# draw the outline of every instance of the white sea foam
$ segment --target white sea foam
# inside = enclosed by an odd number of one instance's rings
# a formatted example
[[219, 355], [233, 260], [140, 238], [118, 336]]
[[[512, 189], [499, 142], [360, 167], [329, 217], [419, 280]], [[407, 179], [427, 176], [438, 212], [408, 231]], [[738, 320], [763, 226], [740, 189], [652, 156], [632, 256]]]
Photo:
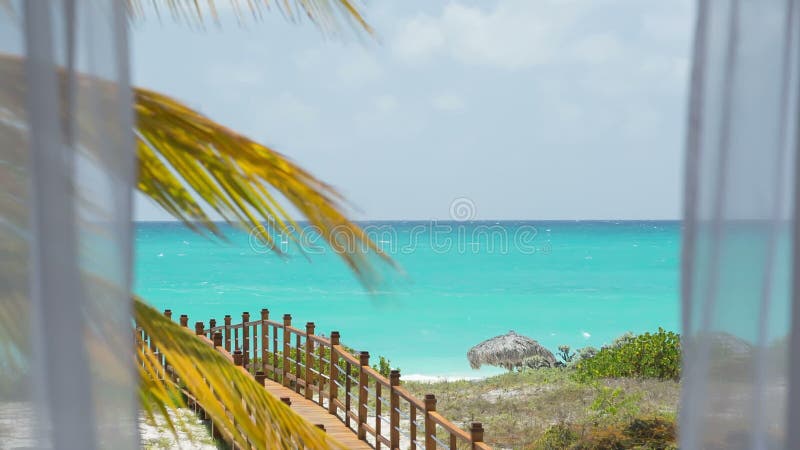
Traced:
[[449, 381], [473, 381], [483, 379], [488, 377], [491, 375], [481, 376], [466, 376], [462, 375], [442, 376], [437, 376], [418, 374], [410, 374], [408, 375], [403, 375], [402, 378], [404, 381], [408, 381], [430, 383]]

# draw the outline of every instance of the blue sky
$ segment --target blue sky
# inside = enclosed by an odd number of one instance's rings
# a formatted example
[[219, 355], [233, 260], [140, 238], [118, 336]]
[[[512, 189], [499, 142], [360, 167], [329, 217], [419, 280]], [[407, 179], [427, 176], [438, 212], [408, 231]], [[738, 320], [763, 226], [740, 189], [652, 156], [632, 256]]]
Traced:
[[[374, 39], [346, 34], [343, 39], [326, 39], [310, 23], [290, 24], [277, 13], [237, 26], [231, 10], [223, 11], [223, 27], [207, 26], [206, 31], [152, 16], [132, 28], [133, 79], [136, 84], [171, 94], [221, 122], [279, 150], [336, 187], [357, 207], [352, 216], [362, 219], [448, 219], [454, 198], [468, 198], [475, 206], [475, 219], [674, 219], [680, 216], [685, 110], [694, 9], [690, 1], [594, 0], [417, 1], [369, 2], [363, 11], [379, 35]], [[145, 199], [137, 197], [137, 219], [150, 221], [169, 218]]]

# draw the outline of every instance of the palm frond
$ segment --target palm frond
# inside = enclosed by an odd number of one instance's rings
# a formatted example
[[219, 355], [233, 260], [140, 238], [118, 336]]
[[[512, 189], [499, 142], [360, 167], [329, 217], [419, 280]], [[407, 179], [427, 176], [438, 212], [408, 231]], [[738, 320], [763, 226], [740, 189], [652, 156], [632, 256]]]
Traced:
[[[368, 289], [374, 287], [381, 280], [370, 260], [371, 254], [394, 265], [363, 230], [344, 216], [344, 199], [330, 186], [322, 182], [276, 151], [236, 133], [166, 96], [144, 89], [133, 89], [136, 118], [135, 130], [139, 172], [138, 188], [171, 214], [197, 231], [220, 232], [204, 208], [205, 204], [230, 223], [258, 229], [264, 224], [270, 231], [258, 233], [258, 237], [274, 247], [277, 233], [298, 240], [300, 229], [282, 207], [281, 197], [295, 207], [353, 270]], [[300, 443], [315, 448], [327, 448], [336, 445], [316, 429], [271, 397], [250, 378], [189, 332], [174, 325], [155, 311], [137, 300], [135, 318], [169, 362], [169, 366], [184, 386], [210, 414], [217, 425], [239, 443], [248, 442], [258, 448], [292, 448]], [[20, 188], [25, 179], [24, 153], [26, 87], [23, 60], [15, 56], [0, 54], [0, 140], [11, 145], [0, 171], [8, 185], [0, 199], [9, 225], [20, 227], [25, 223], [25, 208], [13, 208], [23, 193]], [[175, 388], [156, 375], [165, 371], [148, 347], [139, 345], [139, 354], [142, 404], [149, 416], [158, 411], [169, 421], [168, 407], [181, 404]], [[10, 336], [2, 335], [1, 354], [11, 354], [26, 341], [15, 329], [8, 329]], [[100, 92], [115, 93], [113, 84], [80, 75], [78, 84], [89, 83]], [[14, 309], [4, 307], [0, 312], [0, 324], [14, 323]], [[79, 135], [92, 136], [91, 124], [79, 122]], [[17, 293], [3, 291], [0, 296], [5, 300]], [[59, 78], [64, 92], [66, 78], [62, 71]], [[253, 408], [245, 411], [242, 399]], [[12, 367], [8, 358], [3, 370]], [[65, 109], [60, 116], [69, 117]]]
[[[216, 425], [227, 432], [230, 438], [243, 448], [272, 449], [316, 448], [321, 449], [344, 449], [342, 445], [308, 422], [270, 394], [241, 368], [234, 365], [221, 354], [187, 329], [179, 326], [139, 299], [135, 299], [135, 318], [140, 327], [151, 338], [149, 346], [140, 341], [137, 347], [137, 364], [142, 381], [140, 391], [143, 407], [148, 415], [161, 414], [169, 421], [166, 408], [183, 406], [180, 389], [185, 389], [209, 415]], [[150, 345], [156, 346], [161, 355], [157, 357]], [[166, 370], [161, 364], [160, 356], [167, 360]]]
[[[210, 208], [225, 220], [251, 231], [269, 247], [280, 253], [274, 241], [278, 236], [299, 242], [304, 231], [285, 210], [283, 203], [287, 202], [306, 218], [313, 228], [349, 266], [368, 289], [376, 288], [382, 279], [371, 255], [397, 269], [393, 262], [362, 229], [345, 216], [345, 201], [333, 187], [321, 181], [275, 150], [260, 144], [214, 121], [170, 97], [143, 88], [134, 88], [135, 128], [139, 174], [137, 188], [173, 216], [198, 232], [221, 233], [205, 209]], [[0, 138], [11, 145], [10, 154], [22, 153], [25, 130], [16, 124], [25, 123], [25, 88], [23, 60], [16, 56], [0, 54], [0, 76], [4, 81], [0, 87]], [[88, 77], [79, 77], [79, 83], [93, 83], [91, 88], [114, 93], [112, 84]], [[1, 180], [12, 180], [23, 164], [5, 164], [0, 170], [7, 175]], [[91, 136], [94, 130], [82, 121], [78, 135]], [[0, 198], [2, 202], [14, 202], [14, 190], [9, 189]]]
[[[312, 22], [325, 34], [334, 34], [341, 30], [343, 24], [372, 34], [373, 30], [364, 18], [355, 2], [351, 0], [227, 0], [238, 20], [242, 20], [249, 12], [255, 20], [260, 20], [264, 12], [275, 9], [292, 22], [298, 22], [306, 18]], [[213, 0], [164, 0], [160, 1], [128, 0], [127, 5], [129, 16], [135, 20], [140, 20], [146, 16], [146, 8], [151, 4], [154, 13], [158, 16], [167, 11], [173, 19], [193, 23], [202, 24], [205, 18], [210, 16], [214, 21], [218, 22], [219, 16], [217, 2]]]
[[276, 252], [281, 250], [274, 243], [278, 235], [299, 241], [303, 231], [286, 212], [274, 194], [279, 194], [300, 212], [329, 244], [334, 252], [340, 255], [368, 288], [373, 288], [380, 280], [379, 272], [370, 264], [369, 254], [379, 255], [384, 262], [393, 263], [359, 226], [350, 221], [343, 212], [343, 198], [334, 188], [318, 179], [279, 153], [215, 122], [170, 97], [138, 87], [134, 92], [136, 115], [136, 133], [140, 172], [138, 188], [172, 215], [196, 230], [204, 229], [218, 235], [219, 231], [200, 203], [208, 205], [229, 223], [246, 226]]

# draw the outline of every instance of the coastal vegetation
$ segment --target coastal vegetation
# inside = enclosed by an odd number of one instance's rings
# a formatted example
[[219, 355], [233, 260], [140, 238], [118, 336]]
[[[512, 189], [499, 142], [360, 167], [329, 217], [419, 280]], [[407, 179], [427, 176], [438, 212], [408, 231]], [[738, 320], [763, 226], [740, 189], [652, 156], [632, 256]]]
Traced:
[[579, 380], [586, 381], [602, 378], [636, 377], [653, 378], [679, 381], [681, 368], [680, 356], [681, 358], [680, 335], [660, 328], [656, 333], [645, 333], [637, 336], [627, 335], [617, 340], [611, 345], [603, 348], [593, 356], [581, 358], [575, 365], [575, 375]]
[[[680, 355], [680, 335], [660, 329], [656, 332], [637, 335], [627, 333], [598, 350], [590, 347], [574, 350], [562, 345], [555, 354], [558, 360], [555, 364], [533, 368], [517, 367], [502, 375], [476, 380], [424, 382], [403, 381], [402, 386], [421, 399], [426, 394], [436, 394], [438, 410], [459, 426], [466, 427], [474, 420], [482, 420], [485, 430], [485, 440], [496, 448], [508, 448], [530, 450], [671, 449], [676, 447], [677, 428], [676, 424], [680, 387], [679, 380], [671, 375], [680, 367], [669, 355]], [[373, 367], [376, 371], [387, 372], [393, 367], [386, 358], [380, 357]], [[170, 442], [171, 438], [162, 434], [151, 439], [152, 448], [159, 448], [158, 441]], [[322, 356], [329, 360], [329, 354], [321, 347]], [[257, 367], [261, 361], [257, 358], [252, 361]], [[344, 374], [340, 374], [340, 382], [344, 383]], [[375, 408], [374, 398], [368, 406]]]
[[465, 424], [479, 417], [484, 423], [486, 441], [497, 447], [534, 450], [649, 449], [657, 450], [676, 448], [676, 419], [680, 386], [680, 335], [660, 329], [656, 332], [637, 335], [627, 333], [599, 350], [589, 347], [573, 351], [567, 346], [561, 346], [556, 354], [558, 361], [548, 367], [544, 358], [538, 358], [539, 365], [522, 365], [501, 375], [479, 380], [443, 381], [431, 383], [419, 382], [404, 382], [404, 386], [417, 395], [432, 393], [438, 398], [438, 410], [458, 423]]
[[[646, 378], [609, 378], [588, 383], [575, 380], [573, 368], [544, 368], [511, 372], [480, 380], [442, 381], [433, 383], [419, 382], [404, 382], [404, 387], [418, 396], [429, 393], [436, 394], [438, 411], [458, 424], [466, 424], [473, 420], [481, 420], [484, 425], [486, 442], [497, 448], [525, 449], [530, 450], [608, 448], [635, 448], [630, 439], [623, 440], [614, 446], [580, 446], [609, 434], [624, 438], [624, 431], [636, 421], [656, 420], [674, 427], [677, 411], [680, 387], [677, 381]], [[640, 440], [637, 445], [643, 449], [660, 448], [655, 441]], [[561, 434], [561, 441], [555, 438]]]

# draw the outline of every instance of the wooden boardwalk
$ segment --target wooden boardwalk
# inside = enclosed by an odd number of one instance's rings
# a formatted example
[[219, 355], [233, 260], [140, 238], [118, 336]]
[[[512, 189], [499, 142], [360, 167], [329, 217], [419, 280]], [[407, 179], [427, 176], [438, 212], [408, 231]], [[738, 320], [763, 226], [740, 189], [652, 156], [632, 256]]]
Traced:
[[341, 421], [338, 417], [331, 414], [316, 403], [307, 399], [298, 393], [271, 380], [267, 379], [265, 382], [265, 387], [268, 392], [279, 399], [286, 398], [290, 399], [290, 408], [311, 423], [315, 425], [322, 424], [325, 428], [326, 433], [334, 438], [349, 449], [355, 449], [372, 450], [372, 447], [365, 441], [358, 439], [356, 434]]
[[[281, 321], [270, 320], [268, 309], [262, 309], [259, 319], [251, 320], [249, 312], [242, 313], [242, 322], [234, 325], [230, 315], [225, 316], [221, 326], [212, 318], [207, 326], [202, 322], [195, 322], [195, 334], [249, 374], [264, 385], [265, 389], [279, 400], [287, 400], [293, 410], [313, 425], [323, 425], [326, 432], [349, 449], [401, 450], [492, 450], [483, 440], [484, 431], [481, 422], [471, 422], [467, 432], [436, 411], [436, 397], [428, 393], [422, 401], [402, 387], [399, 370], [392, 370], [388, 378], [369, 365], [369, 352], [356, 352], [341, 344], [339, 331], [330, 332], [330, 337], [316, 334], [314, 322], [306, 323], [304, 329], [293, 327], [291, 315], [285, 314]], [[188, 316], [180, 315], [180, 326], [188, 327]], [[166, 310], [165, 315], [171, 319], [172, 310]]]

